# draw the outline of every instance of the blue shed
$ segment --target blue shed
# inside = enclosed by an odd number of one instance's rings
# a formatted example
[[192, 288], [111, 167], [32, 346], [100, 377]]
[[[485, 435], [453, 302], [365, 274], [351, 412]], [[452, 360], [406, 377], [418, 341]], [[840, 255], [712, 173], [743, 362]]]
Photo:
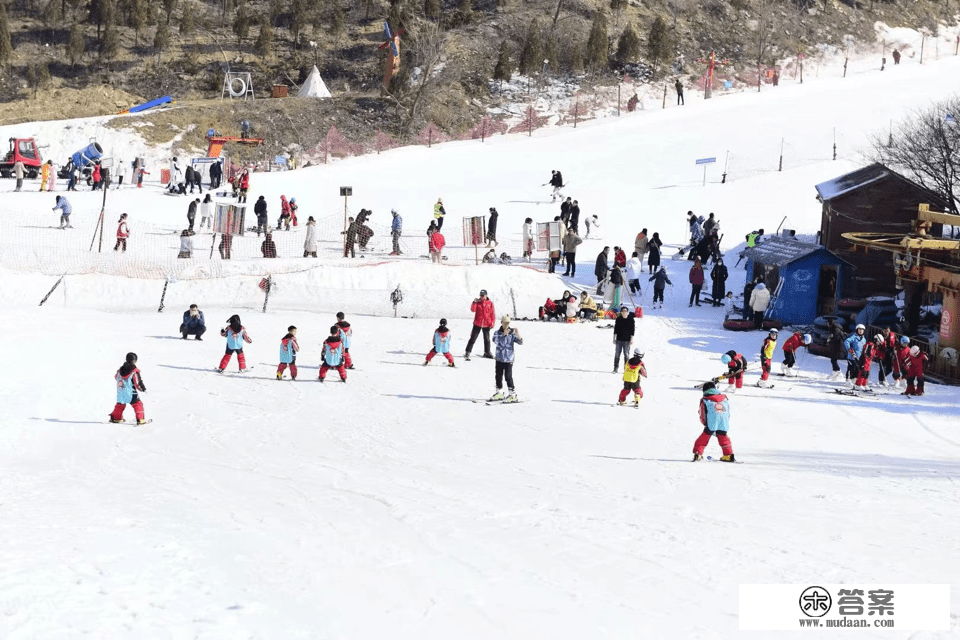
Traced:
[[820, 245], [801, 242], [794, 239], [774, 236], [766, 239], [756, 246], [745, 251], [747, 276], [748, 280], [761, 277], [772, 294], [765, 318], [788, 324], [811, 324], [819, 315], [835, 314], [837, 300], [842, 297], [842, 289], [851, 265]]

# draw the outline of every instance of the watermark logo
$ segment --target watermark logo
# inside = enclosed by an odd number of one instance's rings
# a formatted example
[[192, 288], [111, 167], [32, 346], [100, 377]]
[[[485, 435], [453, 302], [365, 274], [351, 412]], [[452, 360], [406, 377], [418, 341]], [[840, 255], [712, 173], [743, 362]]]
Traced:
[[813, 586], [805, 588], [799, 597], [799, 603], [801, 610], [806, 616], [817, 618], [824, 616], [830, 611], [832, 604], [832, 598], [828, 590], [819, 586]]

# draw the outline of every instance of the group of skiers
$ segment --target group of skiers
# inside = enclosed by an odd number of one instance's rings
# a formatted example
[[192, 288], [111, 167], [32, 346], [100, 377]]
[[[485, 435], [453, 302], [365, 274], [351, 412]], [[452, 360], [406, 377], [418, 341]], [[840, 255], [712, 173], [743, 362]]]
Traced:
[[922, 352], [918, 345], [911, 346], [908, 336], [899, 337], [889, 328], [885, 328], [868, 340], [865, 335], [866, 326], [858, 324], [853, 333], [844, 339], [842, 330], [835, 321], [831, 321], [828, 343], [832, 350], [831, 361], [834, 372], [833, 379], [840, 379], [840, 369], [837, 356], [842, 351], [847, 361], [846, 379], [856, 390], [867, 391], [870, 372], [875, 363], [877, 370], [877, 381], [880, 386], [888, 386], [886, 379], [887, 375], [891, 375], [897, 388], [905, 388], [903, 395], [912, 396], [922, 396], [924, 392], [924, 365], [929, 359], [926, 353]]

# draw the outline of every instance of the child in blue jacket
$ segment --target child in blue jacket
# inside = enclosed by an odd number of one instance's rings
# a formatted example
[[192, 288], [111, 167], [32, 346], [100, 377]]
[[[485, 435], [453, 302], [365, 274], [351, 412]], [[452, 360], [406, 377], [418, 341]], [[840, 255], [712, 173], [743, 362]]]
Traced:
[[230, 362], [233, 353], [237, 354], [238, 363], [240, 372], [243, 373], [247, 371], [243, 349], [243, 342], [252, 343], [252, 340], [247, 333], [240, 320], [239, 316], [235, 314], [228, 321], [228, 327], [221, 330], [221, 336], [227, 339], [225, 354], [221, 360], [217, 372], [222, 373]]
[[277, 370], [277, 379], [282, 380], [285, 369], [289, 366], [292, 380], [296, 380], [297, 375], [296, 356], [299, 350], [299, 346], [296, 338], [297, 328], [291, 325], [288, 329], [287, 334], [282, 338], [279, 355], [280, 359], [280, 363]]
[[447, 325], [447, 319], [441, 319], [439, 325], [434, 334], [434, 344], [433, 348], [427, 355], [424, 363], [424, 367], [428, 365], [435, 355], [440, 354], [444, 355], [448, 362], [448, 367], [455, 367], [453, 356], [450, 351], [451, 337], [451, 333]]
[[137, 366], [137, 355], [131, 352], [126, 355], [125, 362], [115, 374], [115, 379], [117, 386], [117, 398], [115, 407], [110, 416], [110, 422], [115, 423], [124, 422], [123, 415], [126, 405], [130, 404], [133, 408], [139, 425], [146, 424], [143, 406], [139, 398], [138, 391], [145, 393], [146, 389]]
[[328, 370], [332, 368], [337, 370], [340, 375], [341, 381], [346, 383], [346, 372], [344, 364], [344, 348], [341, 336], [341, 327], [337, 325], [333, 325], [330, 329], [330, 336], [324, 341], [323, 350], [323, 361], [320, 368], [319, 375], [319, 382], [324, 382]]
[[711, 381], [702, 385], [702, 397], [699, 404], [699, 417], [704, 429], [696, 441], [693, 450], [693, 462], [701, 460], [705, 449], [710, 440], [711, 436], [715, 435], [723, 453], [720, 461], [729, 462], [736, 462], [731, 442], [727, 434], [730, 427], [730, 410], [728, 398], [718, 391], [715, 382]]
[[350, 349], [352, 341], [352, 329], [350, 323], [345, 320], [345, 314], [341, 312], [336, 313], [337, 321], [337, 325], [340, 329], [340, 335], [343, 346], [344, 354], [344, 362], [347, 369], [355, 369], [350, 354]]

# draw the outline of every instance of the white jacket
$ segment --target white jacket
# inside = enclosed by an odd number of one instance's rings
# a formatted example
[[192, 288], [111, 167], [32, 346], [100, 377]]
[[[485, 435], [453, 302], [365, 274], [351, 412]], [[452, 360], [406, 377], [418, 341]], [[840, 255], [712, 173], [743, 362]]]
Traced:
[[523, 237], [524, 241], [528, 241], [533, 240], [534, 236], [531, 223], [523, 223]]
[[627, 280], [639, 280], [642, 274], [642, 264], [639, 257], [631, 257], [626, 264]]
[[306, 233], [304, 246], [304, 250], [312, 253], [317, 251], [316, 224], [308, 222], [306, 225]]
[[201, 219], [206, 219], [212, 217], [213, 205], [213, 201], [209, 202], [201, 202], [200, 207], [200, 211]]
[[749, 303], [751, 308], [756, 312], [762, 312], [766, 310], [770, 300], [770, 293], [766, 286], [760, 283], [754, 289], [751, 295]]

